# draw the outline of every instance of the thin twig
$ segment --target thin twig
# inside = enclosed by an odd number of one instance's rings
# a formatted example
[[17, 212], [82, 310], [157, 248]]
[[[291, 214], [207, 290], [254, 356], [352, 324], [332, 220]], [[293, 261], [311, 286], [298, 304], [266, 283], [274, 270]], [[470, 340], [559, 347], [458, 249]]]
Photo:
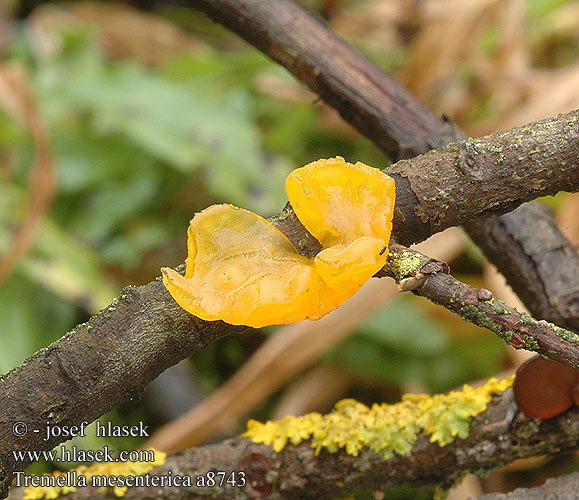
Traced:
[[579, 368], [579, 334], [563, 329], [545, 321], [538, 321], [525, 312], [519, 312], [493, 296], [489, 290], [473, 288], [450, 275], [448, 265], [401, 245], [391, 243], [387, 266], [378, 274], [389, 276], [395, 279], [402, 290], [412, 292], [444, 307], [467, 321], [489, 330], [514, 348], [534, 351], [565, 364]]

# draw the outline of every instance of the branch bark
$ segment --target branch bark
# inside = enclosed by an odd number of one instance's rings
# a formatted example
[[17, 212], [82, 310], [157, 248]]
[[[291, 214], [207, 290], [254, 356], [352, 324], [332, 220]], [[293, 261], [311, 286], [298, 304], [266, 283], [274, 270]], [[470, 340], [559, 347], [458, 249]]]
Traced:
[[[43, 443], [40, 433], [29, 433], [25, 440], [12, 434], [12, 424], [23, 421], [32, 429], [42, 429], [46, 421], [62, 425], [77, 425], [86, 420], [92, 420], [125, 401], [138, 397], [149, 382], [169, 366], [228, 334], [245, 330], [219, 322], [205, 322], [190, 315], [177, 306], [159, 280], [143, 287], [128, 287], [117, 301], [55, 343], [24, 362], [22, 366], [0, 378], [5, 402], [0, 411], [0, 491], [7, 492], [9, 476], [13, 470], [20, 470], [29, 464], [15, 462], [10, 451], [25, 448], [33, 449], [50, 449], [61, 441], [56, 437]], [[312, 255], [319, 249], [319, 244], [303, 227], [292, 211], [286, 210], [272, 221], [305, 254]], [[577, 366], [577, 342], [571, 335], [555, 337], [566, 340], [567, 344], [543, 342], [532, 348], [552, 357]], [[399, 170], [407, 169], [413, 177], [413, 161], [422, 164], [444, 162], [449, 165], [461, 161], [463, 147], [459, 144], [406, 162]], [[452, 298], [458, 287], [454, 281], [440, 288], [422, 287], [441, 304], [444, 294]], [[529, 331], [529, 337], [553, 339], [553, 335], [544, 335], [545, 327]], [[513, 192], [514, 183], [510, 191], [493, 190], [493, 202]], [[504, 328], [521, 327], [514, 311], [509, 313], [512, 325], [504, 323]], [[548, 130], [566, 125], [568, 117], [564, 116], [545, 122], [558, 124]], [[497, 333], [498, 317], [494, 323], [477, 322]], [[428, 175], [425, 181], [416, 177], [415, 186], [428, 181]], [[522, 181], [523, 193], [532, 193]], [[534, 126], [544, 131], [544, 124], [540, 122]], [[480, 152], [481, 158], [486, 161], [488, 153]], [[557, 168], [548, 171], [553, 178]], [[445, 197], [440, 203], [449, 203]], [[566, 182], [563, 175], [560, 182]]]
[[[395, 279], [403, 291], [411, 291], [417, 295], [422, 296], [460, 316], [465, 320], [489, 330], [514, 348], [534, 351], [568, 365], [579, 368], [579, 334], [558, 327], [545, 321], [538, 321], [525, 313], [521, 313], [494, 297], [489, 290], [474, 288], [458, 280], [449, 274], [450, 270], [446, 263], [438, 261], [416, 251], [397, 244], [391, 244], [387, 265], [380, 271], [379, 276], [389, 276]], [[412, 262], [411, 268], [404, 264], [399, 262]]]
[[[323, 451], [317, 457], [308, 440], [297, 446], [288, 445], [278, 454], [271, 447], [253, 443], [245, 438], [237, 438], [172, 454], [163, 465], [151, 470], [150, 475], [188, 475], [194, 478], [209, 471], [244, 471], [248, 480], [244, 488], [222, 487], [211, 492], [219, 497], [240, 500], [266, 498], [270, 500], [296, 500], [334, 498], [354, 492], [404, 485], [421, 486], [452, 485], [463, 473], [475, 471], [481, 473], [518, 458], [565, 452], [579, 447], [579, 410], [576, 406], [555, 418], [542, 421], [530, 419], [518, 412], [514, 403], [511, 388], [494, 396], [486, 411], [471, 420], [469, 437], [463, 441], [459, 439], [444, 447], [430, 442], [427, 436], [419, 435], [411, 453], [384, 460], [368, 449], [362, 449], [357, 457], [347, 454], [343, 449], [334, 454]], [[209, 492], [207, 488], [130, 488], [123, 498], [130, 500], [149, 498], [184, 500], [205, 499]], [[62, 497], [68, 500], [82, 500], [96, 497], [94, 491], [88, 488]], [[111, 500], [117, 498], [110, 494], [99, 498]], [[21, 490], [13, 498], [21, 498]]]
[[[556, 226], [552, 212], [547, 206], [534, 203], [528, 203], [499, 218], [468, 223], [466, 227], [471, 238], [479, 245], [485, 245], [485, 252], [489, 258], [505, 275], [510, 276], [509, 282], [518, 295], [525, 304], [534, 304], [532, 311], [536, 317], [544, 318], [567, 329], [579, 332], [579, 259], [577, 249], [569, 243]], [[512, 243], [515, 237], [520, 244]]]
[[[266, 3], [256, 0], [189, 0], [184, 3], [204, 12], [211, 18], [225, 26], [285, 67], [339, 112], [342, 117], [394, 159], [407, 158], [467, 137], [458, 127], [436, 116], [415, 99], [391, 77], [348, 45], [320, 22], [311, 17], [304, 9], [287, 0], [271, 0]], [[574, 276], [579, 266], [579, 256], [573, 246], [558, 230], [549, 216], [531, 207], [523, 206], [508, 222], [500, 219], [473, 222], [465, 228], [489, 258], [505, 276], [515, 291], [534, 315], [579, 332], [579, 290], [555, 286], [526, 288], [518, 276], [537, 276], [539, 283], [565, 283], [568, 276]], [[437, 220], [435, 214], [423, 221], [413, 210], [408, 210], [398, 221], [394, 231], [398, 242], [407, 245], [427, 238], [432, 232], [428, 222]], [[561, 249], [557, 267], [546, 269], [536, 265], [529, 257], [541, 243], [536, 240], [535, 224], [548, 227], [556, 246]], [[417, 206], [418, 201], [409, 183], [403, 177], [397, 184], [397, 202], [410, 207]], [[520, 257], [517, 261], [505, 262], [490, 233], [501, 234], [502, 242], [511, 250], [510, 255]], [[562, 322], [561, 309], [569, 313]], [[528, 219], [534, 219], [533, 227], [525, 224]]]
[[[65, 438], [53, 438], [43, 442], [43, 432], [35, 433], [33, 429], [44, 430], [47, 423], [62, 425], [78, 425], [84, 421], [92, 421], [126, 401], [138, 399], [147, 385], [163, 371], [189, 355], [230, 334], [243, 332], [246, 327], [236, 327], [220, 322], [205, 322], [189, 314], [178, 306], [159, 280], [141, 287], [127, 287], [113, 304], [48, 347], [38, 352], [21, 365], [0, 378], [3, 403], [0, 408], [0, 497], [6, 497], [13, 470], [24, 470], [30, 463], [15, 461], [11, 451], [24, 449], [50, 450]], [[18, 422], [24, 422], [30, 430], [25, 437], [17, 437], [12, 428]]]
[[552, 195], [559, 191], [578, 191], [579, 184], [579, 110], [510, 130], [494, 133], [478, 139], [467, 139], [407, 160], [402, 160], [383, 170], [395, 178], [396, 185], [408, 183], [416, 199], [417, 204], [408, 204], [408, 198], [404, 197], [396, 203], [397, 214], [394, 235], [397, 240], [406, 240], [408, 235], [399, 231], [410, 213], [420, 218], [422, 224], [427, 224], [429, 236], [444, 229], [483, 217], [509, 212], [524, 202], [546, 194]]
[[560, 500], [576, 500], [579, 489], [579, 473], [577, 472], [561, 477], [549, 479], [541, 486], [530, 488], [519, 488], [507, 494], [501, 493], [495, 493], [482, 496], [475, 500], [543, 500], [549, 498]]

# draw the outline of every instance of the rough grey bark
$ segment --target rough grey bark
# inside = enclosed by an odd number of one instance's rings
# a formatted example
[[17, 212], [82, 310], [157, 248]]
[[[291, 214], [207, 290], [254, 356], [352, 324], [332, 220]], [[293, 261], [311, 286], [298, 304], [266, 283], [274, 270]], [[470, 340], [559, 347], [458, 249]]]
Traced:
[[[429, 226], [430, 234], [483, 217], [509, 212], [524, 202], [545, 194], [554, 194], [559, 191], [577, 191], [579, 184], [579, 110], [506, 131], [497, 132], [481, 138], [464, 140], [407, 160], [402, 160], [383, 170], [395, 178], [398, 186], [401, 177], [407, 180], [417, 200], [417, 204], [404, 206], [405, 198], [396, 204], [397, 222], [411, 211]], [[512, 225], [517, 219], [517, 214], [508, 216]], [[395, 231], [393, 236], [398, 240], [406, 238]], [[522, 219], [525, 224], [532, 222]]]
[[[46, 424], [78, 425], [84, 421], [92, 421], [126, 401], [138, 399], [147, 385], [164, 370], [193, 353], [230, 334], [245, 331], [246, 327], [236, 327], [220, 322], [205, 322], [187, 313], [177, 305], [159, 280], [146, 285], [124, 289], [119, 299], [96, 315], [48, 347], [38, 352], [21, 365], [0, 378], [2, 401], [0, 408], [0, 496], [7, 493], [13, 470], [24, 470], [29, 462], [15, 462], [12, 450], [49, 450], [65, 439], [58, 438], [42, 441]], [[30, 429], [25, 437], [14, 436], [13, 425], [23, 421]], [[42, 431], [34, 434], [34, 428]]]
[[467, 500], [544, 500], [548, 499], [557, 500], [577, 500], [579, 489], [579, 471], [562, 477], [549, 479], [541, 486], [529, 488], [520, 488], [508, 493], [495, 493], [481, 496], [476, 499], [470, 498]]

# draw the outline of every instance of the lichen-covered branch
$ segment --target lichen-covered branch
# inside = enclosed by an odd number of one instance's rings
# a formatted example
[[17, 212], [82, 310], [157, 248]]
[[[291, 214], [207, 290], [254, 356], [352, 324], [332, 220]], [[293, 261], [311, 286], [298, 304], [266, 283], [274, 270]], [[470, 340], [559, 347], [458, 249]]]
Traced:
[[[246, 438], [235, 438], [216, 444], [186, 450], [168, 456], [164, 464], [151, 470], [150, 474], [156, 476], [180, 475], [195, 478], [211, 471], [244, 472], [247, 479], [245, 487], [197, 488], [193, 480], [193, 487], [131, 488], [124, 494], [126, 499], [164, 498], [171, 499], [205, 499], [210, 496], [235, 500], [262, 498], [270, 500], [296, 500], [334, 498], [353, 492], [381, 489], [399, 485], [428, 486], [442, 485], [449, 486], [466, 472], [482, 473], [518, 458], [558, 453], [574, 450], [579, 446], [579, 409], [575, 407], [552, 419], [542, 421], [530, 419], [517, 411], [510, 388], [496, 394], [483, 412], [472, 418], [466, 439], [457, 438], [443, 447], [422, 433], [417, 436], [411, 451], [385, 459], [366, 447], [361, 448], [357, 456], [350, 455], [343, 448], [334, 453], [323, 450], [317, 455], [309, 439], [296, 446], [289, 443], [278, 453], [271, 446], [254, 443]], [[86, 488], [62, 497], [67, 500], [94, 499], [94, 490]], [[17, 489], [10, 498], [21, 499], [23, 492]], [[116, 498], [112, 493], [98, 497], [107, 500]]]
[[559, 191], [579, 191], [579, 109], [572, 112], [502, 132], [497, 132], [481, 138], [465, 140], [408, 160], [402, 160], [384, 170], [396, 179], [403, 177], [407, 179], [418, 201], [412, 208], [397, 204], [397, 209], [407, 213], [410, 208], [424, 222], [429, 224], [430, 234], [483, 217], [509, 212], [522, 203], [546, 194], [551, 195]]
[[[184, 3], [199, 9], [237, 34], [286, 68], [340, 113], [342, 117], [394, 159], [405, 158], [426, 152], [432, 148], [441, 147], [467, 137], [458, 127], [434, 115], [391, 77], [352, 48], [299, 6], [288, 0], [271, 0], [265, 3], [260, 0], [189, 0]], [[472, 222], [465, 228], [489, 258], [505, 276], [517, 294], [522, 297], [528, 309], [537, 316], [579, 332], [579, 289], [559, 285], [576, 275], [579, 264], [579, 256], [572, 245], [558, 230], [549, 214], [525, 204], [508, 220], [501, 219]], [[423, 220], [416, 193], [404, 176], [396, 179], [399, 214], [395, 222], [394, 234], [398, 242], [407, 245], [428, 237], [441, 221], [435, 212], [427, 211]], [[531, 256], [541, 247], [541, 235], [535, 230], [535, 226], [548, 227], [558, 254], [557, 265], [546, 269], [538, 265]], [[463, 157], [465, 177], [474, 177], [481, 173]], [[555, 285], [526, 287], [522, 276], [535, 276], [537, 284], [550, 283]], [[501, 239], [502, 246], [509, 249], [509, 257], [503, 257], [503, 248], [497, 249], [495, 236]], [[561, 310], [569, 313], [562, 323]]]
[[[547, 206], [536, 203], [527, 203], [510, 213], [494, 219], [484, 220], [466, 224], [470, 237], [479, 245], [485, 245], [485, 253], [489, 258], [505, 275], [510, 277], [509, 283], [524, 303], [534, 305], [530, 309], [534, 316], [546, 319], [562, 327], [579, 333], [579, 254], [574, 246], [570, 245], [556, 225], [553, 212]], [[512, 244], [514, 234], [520, 244]]]
[[387, 264], [377, 276], [389, 276], [395, 279], [402, 290], [412, 292], [446, 308], [468, 321], [489, 330], [514, 348], [534, 351], [565, 364], [579, 368], [579, 334], [562, 328], [543, 320], [538, 321], [528, 314], [519, 312], [493, 296], [489, 290], [474, 288], [458, 280], [449, 274], [449, 268], [447, 264], [435, 260], [416, 251], [395, 243], [391, 244]]

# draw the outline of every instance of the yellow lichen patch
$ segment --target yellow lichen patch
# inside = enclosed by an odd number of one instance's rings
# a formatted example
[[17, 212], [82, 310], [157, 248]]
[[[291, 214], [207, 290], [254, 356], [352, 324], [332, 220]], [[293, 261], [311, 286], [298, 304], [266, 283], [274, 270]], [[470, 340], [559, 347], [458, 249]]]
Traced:
[[270, 223], [256, 214], [230, 205], [215, 205], [196, 215], [190, 223], [188, 234], [188, 253], [185, 277], [168, 268], [163, 268], [163, 281], [168, 290], [181, 307], [204, 320], [223, 320], [231, 324], [259, 327], [275, 324], [285, 324], [307, 319], [318, 319], [338, 307], [385, 265], [392, 223], [394, 199], [394, 181], [378, 170], [359, 163], [352, 165], [338, 157], [328, 160], [320, 160], [295, 171], [289, 176], [286, 185], [288, 197], [302, 223], [321, 243], [324, 248], [313, 260], [301, 256], [291, 242]]
[[[90, 486], [92, 477], [103, 476], [113, 476], [117, 477], [124, 476], [136, 476], [145, 474], [155, 467], [161, 465], [165, 462], [166, 457], [165, 453], [151, 448], [150, 450], [154, 457], [154, 461], [120, 462], [106, 462], [96, 463], [90, 466], [81, 466], [67, 473], [58, 471], [43, 476], [48, 484], [51, 476], [56, 479], [61, 476], [68, 477], [76, 477], [83, 476], [86, 480], [86, 484]], [[76, 486], [69, 485], [65, 486], [39, 486], [37, 487], [29, 486], [25, 489], [23, 500], [29, 500], [54, 499], [77, 490]], [[118, 497], [123, 497], [128, 487], [114, 487], [112, 492]], [[107, 488], [101, 488], [103, 491]]]
[[395, 189], [394, 180], [379, 170], [359, 162], [353, 164], [347, 163], [341, 156], [317, 161], [293, 171], [286, 180], [286, 192], [297, 217], [313, 236], [326, 248], [339, 244], [347, 245], [362, 236], [372, 237], [388, 243], [390, 238], [395, 197]]
[[324, 448], [332, 453], [343, 447], [350, 455], [357, 456], [360, 450], [365, 447], [374, 451], [385, 460], [392, 458], [395, 454], [405, 454], [410, 452], [420, 432], [431, 436], [429, 440], [445, 447], [457, 437], [464, 439], [468, 436], [470, 419], [485, 410], [492, 397], [492, 393], [503, 391], [512, 385], [514, 376], [500, 381], [493, 377], [476, 389], [465, 384], [462, 390], [433, 396], [423, 395], [407, 395], [397, 404], [375, 404], [370, 408], [353, 400], [344, 400], [336, 404], [334, 411], [326, 415], [314, 413], [299, 417], [287, 417], [279, 421], [270, 421], [263, 424], [252, 420], [248, 421], [248, 430], [243, 436], [248, 437], [254, 442], [272, 446], [276, 452], [280, 452], [288, 442], [294, 445], [310, 438], [317, 454]]

